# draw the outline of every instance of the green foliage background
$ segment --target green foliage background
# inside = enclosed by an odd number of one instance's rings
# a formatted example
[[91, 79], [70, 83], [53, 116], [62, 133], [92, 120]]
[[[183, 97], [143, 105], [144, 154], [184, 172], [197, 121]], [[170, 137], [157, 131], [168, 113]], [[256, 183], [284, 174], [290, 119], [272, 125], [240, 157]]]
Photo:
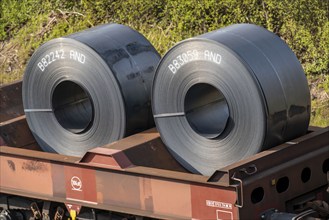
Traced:
[[302, 64], [308, 78], [312, 95], [312, 125], [329, 126], [329, 0], [209, 0], [205, 1], [199, 0], [130, 0], [74, 0], [70, 1], [56, 0], [0, 0], [0, 84], [9, 82], [21, 78], [27, 61], [37, 47], [48, 40], [68, 34], [103, 23], [114, 22], [128, 25], [145, 35], [162, 55], [172, 46], [181, 40], [235, 23], [254, 23], [262, 26], [272, 31], [285, 40], [295, 53]]

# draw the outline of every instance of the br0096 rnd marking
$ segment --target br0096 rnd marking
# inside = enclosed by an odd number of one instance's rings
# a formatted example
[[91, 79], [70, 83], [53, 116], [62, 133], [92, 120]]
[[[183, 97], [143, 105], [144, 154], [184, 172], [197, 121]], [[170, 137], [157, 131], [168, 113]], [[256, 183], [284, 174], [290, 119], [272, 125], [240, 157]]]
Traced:
[[216, 207], [226, 209], [232, 209], [233, 205], [229, 203], [222, 202], [210, 200], [206, 200], [206, 205], [210, 207]]

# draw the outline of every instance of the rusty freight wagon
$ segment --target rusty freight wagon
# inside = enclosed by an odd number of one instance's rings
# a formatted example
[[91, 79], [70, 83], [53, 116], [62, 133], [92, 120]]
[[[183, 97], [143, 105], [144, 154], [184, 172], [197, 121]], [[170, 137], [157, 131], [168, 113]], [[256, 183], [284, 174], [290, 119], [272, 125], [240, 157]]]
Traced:
[[324, 203], [329, 201], [328, 185], [329, 157], [329, 127], [325, 128], [310, 127], [308, 134], [235, 163], [218, 170], [210, 176], [192, 174], [183, 168], [168, 152], [161, 140], [158, 132], [154, 129], [139, 133], [110, 144], [89, 150], [83, 157], [78, 157], [42, 152], [28, 128], [23, 110], [21, 96], [21, 81], [0, 87], [1, 124], [0, 171], [0, 219], [102, 219], [249, 219], [304, 219], [308, 216], [315, 215], [324, 219], [328, 218], [328, 208]]

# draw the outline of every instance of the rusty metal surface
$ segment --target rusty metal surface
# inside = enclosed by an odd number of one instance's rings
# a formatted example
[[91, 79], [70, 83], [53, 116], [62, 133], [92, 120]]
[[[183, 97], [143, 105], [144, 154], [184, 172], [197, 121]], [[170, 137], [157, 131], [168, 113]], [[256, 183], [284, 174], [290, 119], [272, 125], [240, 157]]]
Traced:
[[313, 195], [307, 197], [308, 201], [318, 198], [324, 199], [328, 201], [328, 195], [325, 197], [325, 190], [317, 190], [327, 185], [326, 176], [328, 171], [329, 149], [329, 127], [326, 128], [319, 129], [306, 135], [284, 144], [266, 151], [262, 152], [247, 159], [236, 163], [219, 170], [210, 177], [209, 181], [217, 181], [221, 182], [225, 185], [229, 185], [235, 183], [240, 185], [238, 192], [238, 203], [241, 207], [239, 212], [241, 216], [250, 216], [253, 218], [259, 218], [259, 214], [273, 207], [279, 210], [293, 212], [297, 210], [287, 210], [290, 201], [310, 193]]
[[[254, 218], [259, 217], [259, 213], [273, 207], [279, 210], [285, 210], [287, 209], [287, 203], [297, 197], [300, 197], [307, 193], [317, 190], [318, 188], [326, 186], [328, 184], [324, 181], [327, 174], [322, 171], [323, 162], [329, 158], [329, 144], [325, 147], [303, 156], [285, 162], [278, 166], [274, 166], [266, 171], [245, 179], [242, 185], [243, 189], [243, 193], [239, 194], [244, 198], [244, 206], [240, 212], [242, 216], [246, 214], [252, 215]], [[254, 191], [259, 189], [262, 188], [264, 192], [262, 198], [258, 202], [258, 195], [253, 195]], [[305, 169], [310, 169], [310, 176], [305, 183], [302, 176]], [[314, 195], [315, 196], [307, 199], [314, 200], [318, 196]], [[255, 210], [253, 212], [247, 211], [249, 209]], [[296, 210], [286, 210], [292, 212], [295, 212]]]
[[[329, 144], [329, 127], [323, 128], [278, 146], [254, 155], [244, 160], [235, 163], [221, 169], [214, 173], [210, 179], [217, 180], [224, 182], [229, 185], [228, 179], [230, 181], [231, 177], [235, 174], [235, 177], [242, 179], [251, 176], [246, 173], [254, 172], [259, 173], [281, 165], [294, 159], [310, 154], [315, 154], [315, 151], [319, 149], [324, 149], [326, 150]], [[328, 155], [324, 154], [328, 157]]]
[[[100, 154], [101, 155], [111, 155], [118, 156], [123, 154], [127, 159], [131, 165], [149, 167], [176, 171], [189, 172], [177, 162], [168, 151], [161, 139], [159, 134], [155, 128], [148, 130], [131, 136], [116, 142], [96, 148], [90, 150], [86, 156], [91, 157], [90, 153], [101, 158]], [[129, 166], [129, 164], [126, 164], [122, 166]]]
[[40, 147], [36, 144], [35, 140], [28, 127], [24, 113], [22, 102], [22, 81], [17, 81], [0, 87], [0, 145], [5, 145], [13, 147], [21, 147], [27, 149], [40, 150]]
[[[329, 144], [328, 136], [329, 128], [325, 128], [310, 133], [287, 144], [282, 145], [220, 170], [210, 178], [205, 176], [143, 166], [135, 165], [126, 154], [126, 150], [133, 150], [134, 146], [139, 146], [158, 139], [156, 131], [150, 131], [114, 143], [114, 150], [108, 146], [96, 149], [87, 153], [85, 158], [81, 158], [0, 146], [0, 167], [1, 171], [0, 192], [62, 202], [68, 205], [85, 206], [158, 218], [183, 219], [238, 219], [258, 218], [261, 213], [270, 208], [275, 208], [282, 211], [286, 210], [288, 204], [307, 193], [313, 197], [310, 198], [327, 199], [324, 195], [327, 183], [326, 173], [321, 170], [325, 160], [328, 160]], [[119, 152], [119, 157], [113, 156], [112, 161], [114, 165], [103, 158], [94, 160], [90, 159], [93, 155], [112, 156]], [[278, 188], [283, 187], [279, 180], [286, 176], [289, 180], [287, 190], [279, 193]], [[302, 173], [305, 168], [309, 168], [311, 172], [309, 179], [303, 183]], [[260, 195], [254, 193], [257, 188], [262, 188], [264, 192], [263, 198], [259, 199]], [[33, 184], [36, 180], [47, 184]]]
[[0, 122], [0, 145], [7, 145], [7, 146], [23, 148], [27, 149], [40, 150], [40, 148], [36, 142], [27, 124], [26, 120], [25, 115], [22, 115], [22, 116], [2, 122]]
[[[0, 192], [56, 201], [65, 203], [105, 209], [145, 216], [161, 218], [182, 219], [200, 218], [198, 219], [216, 218], [222, 213], [230, 212], [233, 217], [238, 219], [238, 209], [234, 205], [236, 198], [235, 187], [224, 187], [216, 183], [207, 183], [207, 178], [203, 176], [179, 172], [146, 167], [136, 166], [119, 170], [114, 168], [105, 167], [101, 168], [88, 164], [78, 164], [80, 158], [6, 147], [1, 146], [0, 151], [0, 167], [1, 171]], [[35, 185], [35, 180], [41, 184]]]
[[22, 102], [22, 81], [18, 81], [2, 86], [0, 86], [0, 122], [1, 122], [20, 116], [24, 114], [24, 112]]
[[115, 169], [123, 169], [128, 168], [134, 166], [124, 153], [122, 151], [113, 149], [96, 148], [86, 153], [80, 161], [81, 164], [87, 164], [95, 166], [104, 167], [109, 167]]

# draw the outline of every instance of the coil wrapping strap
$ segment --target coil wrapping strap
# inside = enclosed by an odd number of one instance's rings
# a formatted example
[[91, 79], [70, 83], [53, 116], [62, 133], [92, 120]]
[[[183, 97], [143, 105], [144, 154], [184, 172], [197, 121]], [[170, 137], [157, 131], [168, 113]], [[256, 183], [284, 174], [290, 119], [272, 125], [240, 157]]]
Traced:
[[152, 106], [156, 124], [162, 139], [176, 159], [188, 169], [193, 172], [210, 175], [216, 170], [254, 154], [306, 133], [308, 127], [310, 115], [310, 96], [306, 78], [303, 70], [295, 55], [290, 49], [279, 37], [263, 28], [249, 24], [237, 24], [187, 40], [180, 42], [168, 51], [161, 61], [157, 69], [152, 91]]
[[150, 102], [151, 86], [156, 66], [161, 58], [154, 48], [142, 35], [128, 27], [117, 24], [106, 24], [64, 37], [52, 40], [39, 47], [28, 62], [23, 81], [23, 101], [27, 120], [30, 128], [37, 141], [45, 151], [56, 152], [62, 154], [79, 156], [85, 153], [88, 149], [109, 143], [131, 134], [141, 131], [154, 126]]

